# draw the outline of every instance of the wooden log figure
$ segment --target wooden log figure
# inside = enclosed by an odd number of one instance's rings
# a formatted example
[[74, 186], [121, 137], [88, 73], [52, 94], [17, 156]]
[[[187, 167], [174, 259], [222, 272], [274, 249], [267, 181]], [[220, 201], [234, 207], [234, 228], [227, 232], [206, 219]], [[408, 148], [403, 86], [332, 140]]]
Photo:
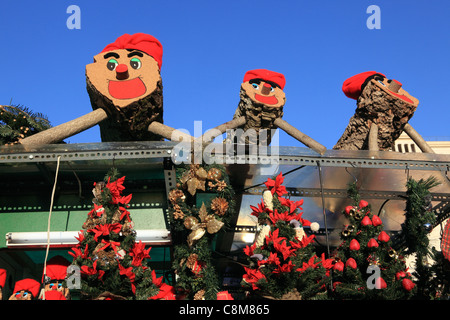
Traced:
[[37, 300], [41, 285], [38, 281], [37, 281], [33, 279], [27, 278], [16, 282], [14, 288], [13, 293], [10, 297], [9, 300]]
[[[234, 115], [233, 119], [237, 119], [243, 116], [247, 119], [242, 128], [246, 133], [249, 129], [255, 130], [255, 134], [260, 138], [265, 136], [260, 135], [262, 129], [268, 130], [266, 141], [253, 140], [266, 145], [270, 144], [272, 136], [270, 129], [277, 129], [273, 122], [278, 118], [283, 117], [283, 110], [286, 100], [285, 94], [283, 90], [286, 82], [284, 75], [280, 73], [264, 69], [256, 69], [246, 72], [240, 90], [240, 100], [236, 111]], [[247, 143], [253, 139], [246, 138]], [[229, 138], [234, 140], [234, 137]]]
[[126, 141], [161, 140], [161, 137], [148, 131], [149, 124], [155, 121], [163, 124], [163, 105], [162, 82], [160, 71], [162, 63], [162, 55], [163, 51], [161, 43], [153, 36], [141, 33], [131, 35], [125, 34], [119, 37], [115, 42], [108, 45], [98, 54], [94, 58], [94, 63], [86, 65], [86, 76], [87, 88], [93, 110], [100, 108], [107, 112], [109, 118], [99, 123], [102, 141]]
[[52, 300], [56, 298], [59, 300], [70, 300], [70, 291], [65, 284], [67, 273], [67, 269], [70, 264], [68, 260], [63, 257], [58, 255], [59, 256], [55, 256], [49, 260], [46, 266], [44, 282], [44, 295], [40, 298], [47, 300]]
[[3, 289], [5, 285], [6, 281], [7, 273], [6, 269], [0, 269], [0, 302], [3, 298]]
[[[389, 79], [383, 74], [372, 71], [358, 74], [345, 80], [343, 84], [343, 91], [347, 97], [357, 100], [357, 108], [343, 134], [333, 148], [339, 150], [393, 150], [396, 141], [403, 131], [408, 132], [412, 132], [411, 127], [408, 123], [417, 108], [419, 101], [402, 88], [402, 84], [398, 81], [393, 79]], [[412, 139], [418, 141], [417, 137]]]
[[21, 145], [34, 147], [39, 145], [55, 143], [88, 129], [98, 124], [100, 128], [102, 141], [158, 141], [162, 138], [184, 140], [194, 139], [191, 136], [163, 124], [163, 106], [162, 83], [160, 73], [162, 62], [162, 45], [157, 39], [150, 35], [142, 33], [137, 33], [133, 35], [125, 34], [119, 37], [115, 42], [108, 45], [98, 54], [94, 58], [94, 63], [86, 65], [86, 80], [93, 111], [67, 122], [20, 140]]

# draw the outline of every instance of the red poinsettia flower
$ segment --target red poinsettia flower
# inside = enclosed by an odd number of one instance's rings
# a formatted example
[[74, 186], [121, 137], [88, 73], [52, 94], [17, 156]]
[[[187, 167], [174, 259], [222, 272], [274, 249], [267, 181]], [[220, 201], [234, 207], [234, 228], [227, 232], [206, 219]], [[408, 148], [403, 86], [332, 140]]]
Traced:
[[121, 206], [119, 206], [119, 209], [121, 212], [120, 220], [122, 220], [125, 216], [129, 222], [131, 221], [130, 214], [130, 212], [126, 210], [127, 209]]
[[288, 263], [278, 265], [276, 269], [271, 273], [273, 273], [277, 274], [278, 273], [287, 273], [291, 272], [294, 267], [291, 260], [289, 260]]
[[275, 180], [268, 178], [267, 182], [265, 182], [266, 187], [271, 191], [271, 192], [273, 196], [276, 192], [279, 197], [281, 197], [287, 193], [286, 187], [282, 185], [282, 184], [284, 180], [284, 176], [283, 178], [281, 171], [280, 173], [276, 178]]
[[106, 184], [106, 186], [110, 191], [112, 198], [111, 202], [114, 204], [118, 204], [119, 203], [124, 204], [128, 204], [131, 200], [132, 196], [131, 194], [127, 196], [121, 196], [122, 192], [125, 188], [123, 185], [125, 179], [125, 175], [124, 177], [120, 178], [113, 182], [110, 182], [110, 178], [108, 178], [108, 180]]
[[276, 208], [273, 213], [272, 211], [269, 215], [269, 217], [273, 224], [275, 225], [277, 221], [281, 220], [284, 221], [288, 222], [296, 218], [295, 216], [288, 213], [289, 212], [285, 212], [279, 213]]
[[272, 252], [269, 255], [269, 257], [267, 259], [258, 261], [258, 266], [260, 266], [268, 264], [280, 265], [280, 261], [277, 254]]
[[315, 237], [315, 235], [310, 235], [309, 237], [305, 235], [299, 240], [297, 239], [293, 241], [290, 241], [291, 246], [296, 250], [300, 248], [303, 248], [310, 244], [314, 239]]
[[117, 255], [118, 253], [117, 248], [120, 244], [120, 242], [110, 241], [108, 241], [104, 239], [102, 239], [101, 243], [105, 245], [97, 250], [99, 250], [99, 251], [107, 249], [109, 247], [111, 247]]
[[303, 205], [304, 200], [302, 199], [298, 201], [293, 201], [289, 199], [283, 197], [279, 197], [279, 202], [280, 200], [281, 205], [285, 206], [289, 208], [289, 213], [291, 213], [295, 212], [296, 209], [302, 210], [303, 209], [299, 206]]
[[266, 212], [271, 211], [270, 209], [266, 208], [263, 202], [262, 202], [258, 204], [257, 207], [250, 205], [250, 207], [252, 210], [252, 211], [251, 215], [256, 216], [258, 218], [260, 214]]
[[75, 252], [69, 252], [71, 251], [67, 252], [76, 259], [78, 257], [80, 257], [84, 259], [88, 259], [88, 245], [86, 244], [84, 251], [80, 250], [82, 249], [77, 245], [78, 246], [71, 249]]
[[135, 279], [135, 273], [132, 272], [132, 267], [126, 268], [124, 267], [120, 264], [118, 264], [119, 268], [120, 272], [119, 270], [120, 275], [124, 275], [130, 280], [132, 289], [132, 291], [135, 295], [135, 292], [136, 288], [134, 283]]
[[132, 265], [135, 266], [141, 266], [142, 264], [143, 259], [150, 258], [149, 251], [150, 253], [151, 247], [149, 247], [146, 251], [145, 247], [145, 243], [144, 245], [140, 239], [139, 243], [135, 243], [133, 247], [130, 251], [130, 256], [134, 257], [133, 258], [132, 261]]
[[307, 263], [305, 262], [304, 261], [302, 267], [296, 269], [296, 271], [303, 273], [305, 271], [310, 268], [316, 268], [317, 264], [315, 261], [317, 257], [316, 254], [309, 259]]
[[175, 291], [174, 287], [169, 285], [168, 285], [162, 281], [163, 277], [157, 278], [154, 270], [153, 269], [151, 273], [152, 279], [152, 283], [156, 285], [159, 289], [159, 293], [156, 295], [149, 298], [149, 300], [176, 300]]
[[84, 233], [85, 232], [81, 231], [78, 233], [78, 237], [75, 236], [75, 240], [76, 238], [79, 242], [80, 243], [76, 246], [80, 246], [79, 245], [84, 239]]
[[257, 282], [261, 280], [262, 279], [266, 279], [265, 275], [258, 269], [253, 269], [245, 267], [244, 268], [245, 272], [246, 270], [246, 274], [243, 275], [243, 280], [247, 283], [252, 285], [252, 289], [254, 290], [258, 290], [259, 288], [257, 284]]
[[87, 232], [93, 232], [94, 234], [94, 238], [97, 242], [100, 236], [108, 236], [111, 232], [118, 233], [120, 232], [121, 228], [121, 224], [117, 223], [113, 224], [110, 224], [98, 225], [93, 229], [88, 229]]
[[294, 247], [294, 249], [290, 246], [287, 245], [285, 240], [283, 239], [285, 238], [279, 238], [274, 241], [274, 247], [278, 252], [282, 254], [282, 255], [285, 260], [291, 256], [291, 255], [295, 255], [295, 253], [296, 249]]
[[83, 274], [88, 276], [91, 275], [97, 275], [97, 279], [101, 279], [105, 273], [103, 270], [97, 270], [97, 261], [94, 261], [92, 268], [85, 265], [81, 266], [80, 271]]
[[256, 243], [253, 243], [252, 246], [248, 246], [248, 244], [243, 250], [246, 255], [250, 257], [254, 254], [254, 251], [256, 247]]

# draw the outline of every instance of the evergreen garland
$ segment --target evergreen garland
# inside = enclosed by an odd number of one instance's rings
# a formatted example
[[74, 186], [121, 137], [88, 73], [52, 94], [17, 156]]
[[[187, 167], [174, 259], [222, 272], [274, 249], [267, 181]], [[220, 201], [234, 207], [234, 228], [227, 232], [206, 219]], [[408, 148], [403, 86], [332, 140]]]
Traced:
[[234, 192], [224, 166], [215, 164], [209, 165], [192, 164], [176, 166], [176, 176], [177, 182], [176, 187], [169, 192], [169, 217], [174, 248], [173, 261], [173, 267], [176, 277], [176, 284], [177, 298], [193, 300], [216, 300], [220, 289], [220, 281], [212, 257], [213, 249], [213, 242], [218, 233], [227, 230], [235, 213], [235, 207]]
[[21, 139], [42, 131], [49, 129], [52, 126], [46, 116], [40, 113], [34, 113], [29, 108], [19, 105], [12, 105], [8, 106], [0, 106], [0, 143], [1, 145], [18, 143]]

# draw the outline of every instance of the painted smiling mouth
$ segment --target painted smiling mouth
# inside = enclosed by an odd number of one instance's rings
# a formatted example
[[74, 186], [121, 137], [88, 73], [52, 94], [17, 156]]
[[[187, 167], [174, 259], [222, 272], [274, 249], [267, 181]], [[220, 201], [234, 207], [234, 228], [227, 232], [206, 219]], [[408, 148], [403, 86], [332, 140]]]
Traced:
[[138, 77], [130, 80], [122, 80], [120, 81], [110, 80], [108, 84], [108, 89], [109, 93], [113, 98], [118, 99], [130, 99], [135, 98], [141, 96], [147, 92], [145, 85], [141, 79]]
[[274, 96], [264, 96], [257, 94], [255, 94], [255, 99], [260, 102], [269, 105], [274, 105], [278, 103], [278, 99]]

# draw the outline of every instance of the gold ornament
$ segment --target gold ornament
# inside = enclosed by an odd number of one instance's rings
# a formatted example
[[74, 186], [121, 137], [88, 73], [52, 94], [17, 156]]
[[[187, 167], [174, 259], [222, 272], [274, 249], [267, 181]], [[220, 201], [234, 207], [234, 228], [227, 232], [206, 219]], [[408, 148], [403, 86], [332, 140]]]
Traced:
[[195, 241], [199, 240], [207, 232], [213, 234], [219, 231], [223, 227], [224, 223], [216, 219], [214, 215], [208, 215], [205, 204], [203, 202], [199, 212], [199, 217], [201, 222], [199, 223], [195, 217], [191, 217], [186, 223], [187, 217], [184, 224], [186, 228], [192, 231], [189, 235], [187, 239], [188, 245], [191, 246], [193, 245]]
[[193, 196], [195, 195], [197, 190], [205, 191], [205, 186], [207, 174], [206, 170], [197, 164], [191, 164], [190, 169], [184, 172], [180, 180], [183, 188], [187, 189], [189, 193]]
[[217, 168], [212, 168], [208, 171], [207, 175], [207, 179], [211, 181], [217, 181], [222, 179], [222, 171]]

